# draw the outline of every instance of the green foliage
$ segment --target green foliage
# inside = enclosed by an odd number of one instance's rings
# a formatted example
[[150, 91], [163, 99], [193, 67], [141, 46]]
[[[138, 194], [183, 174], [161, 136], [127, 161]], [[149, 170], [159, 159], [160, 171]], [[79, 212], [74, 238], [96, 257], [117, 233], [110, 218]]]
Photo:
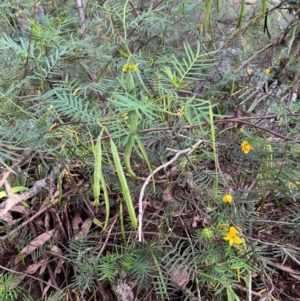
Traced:
[[117, 260], [118, 256], [116, 254], [112, 254], [108, 253], [106, 255], [101, 257], [97, 265], [98, 273], [100, 281], [101, 280], [107, 280], [111, 282], [113, 282], [114, 281], [116, 277], [116, 273], [118, 269], [118, 264]]
[[13, 301], [17, 298], [20, 293], [23, 293], [22, 287], [18, 284], [20, 284], [20, 277], [18, 277], [12, 273], [2, 274], [4, 273], [0, 274], [0, 300], [3, 301]]
[[[51, 184], [29, 199], [24, 210], [10, 210], [6, 216], [1, 215], [1, 234], [8, 237], [0, 248], [5, 258], [27, 252], [36, 236], [50, 228], [55, 230], [52, 239], [27, 255], [18, 270], [46, 261], [49, 269], [38, 268], [33, 279], [27, 274], [26, 281], [51, 282], [52, 286], [44, 300], [85, 300], [98, 300], [119, 298], [120, 282], [127, 284], [135, 299], [186, 300], [244, 300], [253, 291], [269, 290], [271, 299], [283, 300], [280, 292], [269, 289], [276, 286], [272, 273], [287, 262], [295, 271], [300, 259], [297, 250], [300, 187], [299, 144], [299, 106], [296, 93], [299, 85], [297, 80], [299, 31], [297, 14], [290, 14], [283, 19], [277, 7], [268, 9], [266, 0], [250, 5], [242, 0], [239, 7], [232, 5], [232, 1], [113, 1], [83, 1], [83, 6], [75, 8], [75, 1], [42, 1], [38, 4], [28, 1], [2, 1], [0, 5], [0, 52], [0, 162], [7, 173], [6, 191], [0, 191], [3, 198], [10, 194], [7, 187], [29, 190], [58, 166], [60, 171]], [[0, 300], [14, 300], [23, 289], [15, 274], [7, 273], [0, 277]], [[141, 203], [137, 201], [147, 177], [152, 178], [146, 186]], [[292, 11], [300, 10], [289, 0], [284, 7]], [[252, 148], [247, 154], [240, 145], [245, 140]], [[223, 203], [224, 194], [231, 194], [233, 202]], [[236, 230], [235, 239], [227, 239], [231, 228]], [[145, 242], [136, 241], [138, 227]], [[265, 25], [269, 26], [271, 39], [265, 34]], [[172, 164], [168, 164], [179, 152], [183, 153]], [[183, 152], [196, 143], [197, 147], [190, 152]], [[51, 247], [57, 247], [60, 251], [54, 252]], [[57, 270], [58, 262], [64, 267]], [[55, 191], [59, 190], [58, 202]], [[141, 219], [138, 225], [137, 212]]]
[[152, 281], [153, 274], [153, 270], [149, 256], [146, 250], [140, 249], [142, 250], [134, 250], [130, 252], [125, 251], [125, 256], [123, 255], [120, 261], [120, 264], [122, 268], [130, 277], [133, 281], [138, 281], [141, 290], [149, 288]]

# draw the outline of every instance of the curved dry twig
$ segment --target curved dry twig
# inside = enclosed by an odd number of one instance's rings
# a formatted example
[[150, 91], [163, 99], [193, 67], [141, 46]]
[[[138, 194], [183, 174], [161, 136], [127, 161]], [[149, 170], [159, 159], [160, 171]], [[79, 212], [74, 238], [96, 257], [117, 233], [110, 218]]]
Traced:
[[143, 208], [143, 200], [145, 189], [148, 184], [153, 176], [159, 171], [166, 168], [167, 167], [177, 160], [178, 157], [183, 154], [189, 154], [197, 147], [203, 142], [202, 138], [201, 140], [199, 140], [189, 148], [183, 150], [179, 150], [167, 149], [172, 151], [177, 153], [176, 154], [172, 159], [156, 168], [155, 170], [151, 172], [149, 176], [146, 179], [141, 189], [139, 200], [138, 205], [139, 203], [139, 216], [138, 235], [138, 239], [140, 243], [142, 240], [142, 228]]

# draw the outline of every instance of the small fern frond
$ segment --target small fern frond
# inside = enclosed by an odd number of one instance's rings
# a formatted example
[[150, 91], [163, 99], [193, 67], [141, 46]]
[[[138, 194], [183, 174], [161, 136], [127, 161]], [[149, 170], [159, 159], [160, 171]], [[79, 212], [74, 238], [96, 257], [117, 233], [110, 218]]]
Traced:
[[83, 237], [79, 236], [77, 240], [72, 240], [70, 243], [69, 248], [69, 252], [67, 256], [68, 260], [74, 263], [79, 264], [85, 261], [83, 260], [90, 256], [90, 252], [92, 247], [91, 237], [87, 236]]
[[[56, 73], [54, 71], [54, 67], [61, 61], [63, 56], [67, 54], [70, 50], [69, 51], [68, 47], [64, 47], [61, 49], [56, 48], [54, 53], [49, 56], [45, 58], [44, 63], [45, 67], [43, 69], [43, 79], [49, 78], [50, 75], [56, 75]], [[38, 76], [39, 80], [41, 77], [40, 73]]]
[[17, 44], [17, 43], [13, 41], [13, 39], [8, 36], [4, 35], [4, 36], [0, 38], [0, 50], [9, 50], [14, 51], [14, 53], [19, 55], [23, 57], [21, 58], [26, 58], [28, 54], [27, 45], [24, 41], [25, 40], [20, 39], [21, 44]]
[[85, 121], [91, 123], [96, 122], [97, 118], [97, 112], [96, 107], [91, 106], [90, 102], [88, 100], [84, 100], [77, 96], [75, 96], [71, 93], [67, 93], [66, 91], [59, 91], [57, 88], [55, 93], [56, 97], [48, 99], [53, 106], [56, 111], [61, 114], [68, 117], [71, 121]]
[[78, 287], [79, 287], [81, 292], [83, 292], [86, 290], [92, 291], [95, 289], [94, 284], [95, 286], [95, 281], [98, 280], [97, 273], [96, 258], [91, 256], [88, 256], [83, 259], [77, 266], [77, 274], [75, 278], [74, 276], [73, 286]]
[[114, 105], [117, 109], [117, 112], [123, 113], [125, 112], [129, 112], [133, 110], [145, 115], [146, 119], [150, 120], [154, 120], [158, 118], [159, 118], [159, 116], [158, 112], [161, 111], [159, 107], [156, 103], [157, 102], [147, 99], [145, 95], [141, 94], [139, 98], [136, 97], [128, 94], [124, 95], [121, 94], [116, 92], [113, 96], [115, 97], [109, 99], [110, 103]]
[[135, 250], [130, 253], [125, 255], [124, 256], [120, 262], [121, 266], [124, 270], [131, 277], [133, 281], [138, 281], [139, 286], [142, 290], [143, 289], [147, 288], [151, 282], [152, 278], [152, 275], [153, 271], [147, 255], [143, 250]]
[[116, 254], [108, 253], [106, 255], [101, 257], [98, 262], [97, 265], [97, 273], [100, 281], [101, 280], [107, 280], [111, 283], [113, 283], [116, 278], [117, 274], [117, 272], [119, 269], [118, 260], [120, 255]]
[[206, 53], [205, 55], [201, 53], [201, 48], [199, 40], [197, 43], [197, 47], [195, 51], [192, 48], [188, 43], [184, 43], [185, 57], [181, 60], [180, 60], [172, 54], [171, 63], [173, 68], [176, 72], [176, 76], [178, 79], [180, 85], [190, 82], [195, 82], [206, 76], [206, 75], [203, 71], [212, 67], [213, 65], [213, 60], [208, 58], [208, 54], [209, 55], [213, 53]]
[[16, 300], [18, 296], [22, 291], [22, 287], [19, 285], [21, 281], [17, 276], [11, 273], [7, 273], [9, 274], [0, 274], [0, 301], [12, 301]]
[[57, 291], [59, 292], [54, 292], [50, 293], [50, 295], [45, 298], [45, 301], [59, 301], [64, 300], [64, 298], [66, 294], [66, 293], [62, 291]]

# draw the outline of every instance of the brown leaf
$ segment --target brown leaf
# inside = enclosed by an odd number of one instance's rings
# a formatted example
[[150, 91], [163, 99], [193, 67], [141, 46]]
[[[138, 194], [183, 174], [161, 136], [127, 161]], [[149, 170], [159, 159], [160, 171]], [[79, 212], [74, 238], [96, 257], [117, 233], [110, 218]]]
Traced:
[[196, 228], [198, 224], [198, 223], [201, 219], [201, 216], [197, 214], [195, 215], [194, 215], [192, 224], [192, 228]]
[[46, 266], [47, 261], [46, 259], [42, 259], [42, 260], [34, 264], [28, 266], [25, 272], [28, 274], [32, 274], [36, 273], [36, 272], [40, 267], [44, 265]]
[[[63, 265], [65, 261], [64, 260], [62, 257], [59, 256], [55, 259], [56, 265], [54, 273], [55, 275], [60, 273]], [[61, 249], [55, 245], [51, 248], [51, 250], [53, 253], [57, 253], [59, 255], [63, 255], [63, 253]]]
[[7, 225], [12, 225], [16, 222], [13, 221], [12, 215], [8, 212], [6, 212], [2, 217], [1, 215], [1, 220], [7, 223]]
[[63, 253], [61, 249], [55, 245], [53, 245], [50, 250], [51, 251], [54, 253], [56, 253], [60, 255], [64, 254]]
[[118, 296], [120, 301], [133, 301], [134, 299], [134, 295], [131, 288], [127, 283], [123, 282], [119, 282], [116, 288], [116, 292]]
[[25, 214], [27, 213], [26, 208], [25, 210], [24, 206], [20, 205], [15, 205], [17, 206], [13, 206], [10, 210], [11, 211], [20, 213]]
[[300, 276], [294, 275], [295, 274], [291, 274], [289, 275], [296, 279], [300, 281]]
[[0, 181], [0, 187], [2, 187], [4, 183], [10, 174], [10, 171], [6, 171], [2, 173], [2, 177]]
[[44, 298], [47, 292], [50, 288], [52, 284], [52, 280], [50, 278], [47, 283], [47, 286], [44, 288], [41, 300], [44, 300]]
[[76, 212], [76, 213], [73, 218], [72, 221], [72, 226], [74, 230], [79, 231], [80, 231], [80, 223], [81, 225], [83, 221], [82, 220], [80, 216], [80, 212]]
[[85, 220], [82, 225], [81, 228], [80, 234], [84, 236], [86, 236], [89, 232], [90, 228], [92, 224], [92, 220], [93, 219], [89, 218]]
[[163, 201], [169, 203], [173, 201], [174, 201], [173, 195], [172, 194], [173, 186], [171, 185], [167, 187], [163, 192]]
[[[50, 231], [48, 231], [40, 235], [30, 242], [30, 244], [22, 249], [21, 251], [22, 255], [23, 258], [30, 254], [31, 253], [39, 247], [43, 245], [52, 237], [54, 229]], [[17, 264], [21, 261], [21, 258], [19, 254], [14, 260], [14, 264], [16, 265]]]
[[43, 265], [42, 265], [40, 269], [39, 274], [40, 275], [44, 274], [45, 271], [47, 267], [47, 264]]
[[173, 268], [170, 272], [170, 280], [175, 286], [180, 287], [181, 287], [188, 282], [189, 278], [189, 276], [188, 269], [184, 267], [181, 266]]

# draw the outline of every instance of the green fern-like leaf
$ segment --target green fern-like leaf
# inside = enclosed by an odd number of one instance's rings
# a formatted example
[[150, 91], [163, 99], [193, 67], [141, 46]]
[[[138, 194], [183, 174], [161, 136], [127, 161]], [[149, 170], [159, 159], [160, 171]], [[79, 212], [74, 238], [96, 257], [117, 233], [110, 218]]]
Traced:
[[142, 250], [135, 250], [128, 254], [124, 254], [124, 256], [121, 260], [120, 262], [121, 266], [128, 274], [132, 279], [134, 281], [138, 281], [139, 287], [142, 289], [147, 288], [151, 282], [153, 274], [152, 266], [150, 262], [146, 252]]
[[165, 72], [173, 84], [178, 87], [183, 87], [187, 84], [192, 83], [198, 81], [207, 75], [202, 71], [209, 69], [213, 66], [213, 60], [208, 59], [209, 54], [205, 54], [205, 55], [201, 53], [201, 48], [199, 40], [197, 43], [197, 47], [195, 51], [192, 48], [188, 43], [184, 43], [185, 57], [181, 60], [180, 60], [172, 54], [171, 63], [172, 68], [173, 66], [173, 71], [167, 67], [165, 68]]
[[90, 255], [91, 248], [92, 246], [92, 242], [90, 241], [91, 237], [90, 236], [86, 236], [84, 237], [80, 237], [76, 240], [72, 240], [70, 243], [69, 248], [69, 253], [67, 257], [70, 261], [74, 263], [79, 264], [84, 261], [83, 258], [85, 258]]
[[20, 286], [21, 280], [15, 275], [11, 273], [7, 273], [9, 274], [0, 274], [0, 301], [12, 301], [16, 300], [17, 296], [22, 292], [22, 287]]
[[118, 260], [120, 255], [116, 254], [108, 253], [106, 255], [101, 257], [98, 262], [97, 265], [97, 271], [99, 279], [100, 280], [107, 280], [112, 283], [115, 279], [117, 275], [116, 273], [119, 269]]
[[65, 91], [60, 91], [58, 88], [55, 92], [56, 97], [48, 99], [53, 106], [56, 111], [61, 114], [68, 117], [71, 121], [84, 121], [92, 123], [92, 122], [96, 122], [97, 118], [96, 107], [91, 106], [90, 102], [72, 94]]

